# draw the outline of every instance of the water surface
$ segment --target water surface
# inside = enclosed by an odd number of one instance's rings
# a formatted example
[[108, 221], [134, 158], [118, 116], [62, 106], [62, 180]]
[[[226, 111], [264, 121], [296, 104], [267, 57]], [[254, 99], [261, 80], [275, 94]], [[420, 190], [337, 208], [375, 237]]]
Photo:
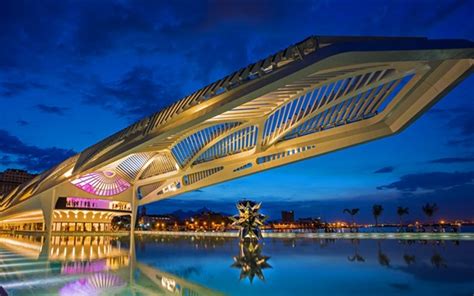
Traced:
[[0, 284], [11, 295], [230, 295], [472, 295], [474, 291], [474, 241], [410, 240], [283, 239], [268, 238], [258, 245], [241, 245], [237, 239], [230, 238], [206, 237], [136, 236], [133, 241], [128, 237], [99, 237], [61, 236], [53, 237], [49, 243], [41, 236], [13, 236], [1, 235], [0, 240]]

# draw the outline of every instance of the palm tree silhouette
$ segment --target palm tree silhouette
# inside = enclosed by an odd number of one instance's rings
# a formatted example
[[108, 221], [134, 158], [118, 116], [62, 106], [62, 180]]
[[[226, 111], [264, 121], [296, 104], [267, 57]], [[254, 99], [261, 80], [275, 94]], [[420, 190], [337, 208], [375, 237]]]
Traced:
[[[343, 210], [343, 213], [348, 213], [351, 217], [352, 225], [356, 224], [355, 223], [354, 220], [354, 216], [358, 213], [360, 209], [359, 208], [347, 209], [347, 208]], [[352, 231], [352, 226], [351, 229]]]
[[375, 225], [377, 228], [378, 224], [378, 219], [381, 214], [382, 214], [383, 210], [383, 209], [382, 205], [374, 204], [376, 205], [373, 205], [372, 211], [375, 221]]
[[407, 265], [410, 265], [416, 262], [416, 258], [415, 255], [411, 255], [405, 254], [403, 257], [404, 260]]
[[381, 245], [380, 241], [377, 241], [378, 249], [378, 260], [380, 265], [388, 267], [390, 266], [390, 260], [388, 256], [382, 252]]
[[348, 260], [351, 262], [355, 262], [353, 261], [360, 262], [365, 262], [364, 256], [363, 258], [359, 253], [358, 249], [359, 241], [358, 239], [351, 239], [351, 242], [354, 246], [354, 255], [352, 256], [348, 256]]
[[402, 216], [405, 215], [409, 214], [409, 210], [408, 207], [399, 207], [401, 206], [397, 207], [397, 215], [399, 216], [399, 220], [400, 230], [402, 229]]
[[442, 268], [447, 268], [447, 265], [444, 259], [440, 254], [436, 252], [431, 258], [431, 264], [437, 268], [444, 267]]
[[431, 203], [426, 203], [423, 207], [422, 205], [422, 210], [428, 218], [430, 224], [432, 221], [431, 219], [435, 212], [437, 212], [439, 208], [438, 207], [436, 203], [430, 204]]

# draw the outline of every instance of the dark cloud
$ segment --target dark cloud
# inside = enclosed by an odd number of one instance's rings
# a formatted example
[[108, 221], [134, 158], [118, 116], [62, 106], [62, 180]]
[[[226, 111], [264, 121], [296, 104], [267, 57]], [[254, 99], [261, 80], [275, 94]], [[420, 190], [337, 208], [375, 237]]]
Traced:
[[43, 104], [39, 104], [35, 106], [36, 109], [44, 113], [59, 115], [61, 116], [65, 114], [65, 110], [66, 111], [69, 109], [64, 107], [52, 106]]
[[9, 156], [8, 155], [4, 155], [0, 157], [0, 165], [5, 166], [9, 166], [13, 164], [14, 164], [14, 163], [13, 159]]
[[376, 174], [385, 173], [389, 173], [394, 171], [395, 169], [395, 167], [393, 166], [388, 166], [381, 168], [373, 172]]
[[95, 87], [86, 94], [84, 94], [84, 104], [90, 104], [97, 105], [112, 111], [121, 116], [133, 119], [138, 119], [157, 111], [179, 98], [177, 91], [177, 86], [172, 82], [165, 78], [159, 82], [156, 79], [157, 74], [153, 69], [141, 66], [134, 68], [125, 74], [120, 80], [113, 83], [108, 83], [96, 82]]
[[24, 92], [34, 89], [45, 89], [48, 87], [47, 86], [41, 83], [33, 81], [4, 81], [0, 83], [0, 96], [7, 97], [13, 97], [18, 95]]
[[57, 54], [57, 48], [67, 34], [63, 32], [71, 18], [69, 13], [74, 11], [68, 5], [68, 1], [57, 1], [47, 0], [39, 2], [33, 1], [20, 1], [8, 0], [1, 2], [0, 11], [0, 45], [0, 68], [7, 70], [27, 68], [29, 71], [47, 63], [50, 54]]
[[446, 121], [446, 127], [454, 136], [446, 143], [449, 145], [456, 145], [469, 147], [474, 145], [474, 116], [471, 115], [474, 113], [474, 106], [461, 106], [454, 108], [438, 109], [434, 109], [428, 113], [440, 120]]
[[426, 190], [431, 190], [442, 189], [467, 184], [472, 182], [474, 178], [474, 170], [469, 172], [431, 172], [405, 175], [400, 177], [400, 180], [387, 185], [377, 187], [378, 190], [395, 189], [404, 192], [414, 192], [419, 189]]
[[19, 119], [21, 120], [17, 120], [17, 124], [21, 126], [28, 126], [30, 123], [27, 121], [23, 120]]
[[42, 148], [35, 146], [26, 144], [17, 137], [4, 130], [0, 130], [0, 153], [3, 154], [0, 160], [0, 164], [6, 166], [10, 166], [14, 165], [31, 171], [38, 172], [48, 169], [75, 154], [76, 154], [73, 150], [54, 147], [46, 148]]
[[149, 34], [156, 30], [155, 25], [159, 23], [162, 18], [160, 18], [161, 10], [151, 2], [144, 2], [143, 5], [135, 5], [125, 2], [114, 2], [100, 1], [102, 2], [86, 3], [78, 5], [76, 18], [74, 19], [77, 24], [76, 29], [71, 32], [72, 40], [72, 50], [81, 56], [102, 55], [119, 46], [123, 45], [124, 41], [130, 40], [131, 36], [139, 37], [137, 35]]
[[468, 136], [466, 137], [460, 137], [456, 139], [452, 139], [447, 142], [448, 145], [458, 146], [469, 147], [473, 147], [474, 145], [474, 136]]
[[457, 163], [461, 163], [474, 162], [474, 157], [447, 157], [445, 158], [440, 158], [429, 161], [429, 163], [450, 164]]

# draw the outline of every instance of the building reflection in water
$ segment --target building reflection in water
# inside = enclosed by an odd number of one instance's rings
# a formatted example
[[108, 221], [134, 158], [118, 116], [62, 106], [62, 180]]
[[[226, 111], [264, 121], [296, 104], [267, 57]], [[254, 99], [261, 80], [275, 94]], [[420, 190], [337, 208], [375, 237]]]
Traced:
[[98, 236], [94, 237], [90, 236], [85, 237], [79, 236], [52, 236], [49, 256], [49, 260], [54, 261], [59, 261], [63, 262], [62, 273], [72, 273], [76, 270], [81, 271], [95, 272], [103, 270], [115, 270], [129, 265], [129, 250], [121, 248], [120, 242], [110, 237]]
[[263, 281], [264, 279], [263, 269], [271, 268], [270, 264], [266, 261], [268, 261], [270, 257], [262, 255], [262, 245], [258, 241], [254, 240], [244, 240], [239, 242], [240, 251], [238, 256], [233, 257], [234, 261], [232, 267], [241, 269], [240, 276], [240, 280], [247, 278], [249, 279], [250, 283], [252, 283], [255, 276], [256, 276]]
[[[38, 259], [41, 252], [44, 241], [44, 237], [40, 236], [25, 236], [21, 235], [13, 236], [0, 236], [0, 245], [5, 251], [9, 251], [15, 254], [17, 254], [26, 258], [34, 259]], [[5, 255], [0, 257], [4, 260]]]
[[59, 290], [59, 295], [63, 296], [78, 295], [99, 295], [106, 292], [109, 296], [118, 293], [126, 287], [126, 283], [123, 279], [116, 275], [111, 273], [95, 273], [84, 278], [71, 282], [67, 284]]
[[159, 294], [188, 295], [222, 295], [222, 294], [151, 266], [137, 262], [135, 254], [135, 239], [100, 236], [52, 236], [49, 242], [43, 236], [19, 235], [0, 235], [0, 285], [13, 294], [17, 295], [30, 294], [87, 295], [89, 296], [105, 294], [133, 294], [154, 295]]

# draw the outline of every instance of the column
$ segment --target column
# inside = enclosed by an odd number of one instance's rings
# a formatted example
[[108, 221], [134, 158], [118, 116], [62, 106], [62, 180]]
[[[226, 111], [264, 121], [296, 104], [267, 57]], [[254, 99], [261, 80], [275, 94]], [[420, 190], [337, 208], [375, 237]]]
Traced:
[[136, 190], [135, 186], [131, 189], [133, 190], [131, 204], [131, 212], [130, 231], [130, 235], [133, 236], [136, 224], [138, 208], [138, 200], [136, 196]]
[[51, 234], [52, 230], [53, 216], [56, 198], [55, 200], [55, 189], [44, 192], [40, 198], [41, 207], [42, 209], [44, 222], [43, 226], [44, 236], [44, 244], [42, 248], [41, 255], [39, 256], [44, 256], [48, 258], [50, 250], [51, 244]]

